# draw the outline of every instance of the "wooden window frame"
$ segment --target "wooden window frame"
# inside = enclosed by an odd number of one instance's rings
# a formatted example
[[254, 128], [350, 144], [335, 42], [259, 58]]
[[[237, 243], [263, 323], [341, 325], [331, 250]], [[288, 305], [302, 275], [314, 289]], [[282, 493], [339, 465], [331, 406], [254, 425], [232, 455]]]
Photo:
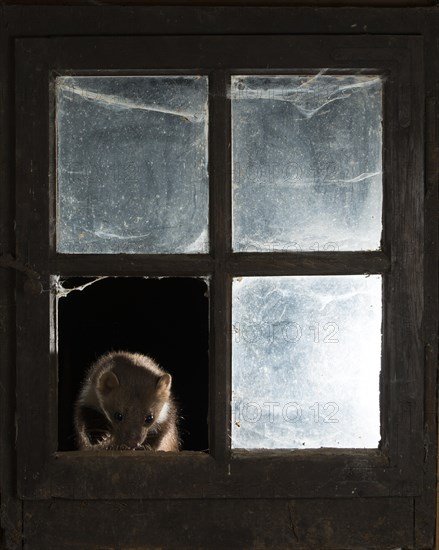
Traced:
[[[233, 498], [282, 498], [420, 495], [422, 491], [423, 435], [423, 229], [423, 136], [423, 63], [422, 40], [415, 36], [323, 36], [232, 36], [23, 38], [16, 41], [16, 113], [17, 257], [26, 257], [39, 277], [38, 283], [21, 285], [17, 287], [17, 419], [18, 491], [21, 498], [38, 499], [54, 497], [90, 499]], [[61, 74], [193, 74], [195, 68], [201, 74], [210, 74], [210, 255], [60, 255], [55, 252], [54, 77]], [[229, 102], [226, 83], [230, 74], [257, 74], [316, 71], [328, 67], [333, 71], [362, 71], [382, 75], [384, 82], [384, 229], [381, 252], [233, 253], [230, 248], [231, 216]], [[210, 454], [186, 451], [181, 454], [57, 452], [57, 390], [56, 303], [51, 288], [51, 276], [205, 276], [211, 278], [210, 319]], [[252, 275], [324, 275], [382, 273], [384, 281], [384, 338], [381, 395], [382, 444], [380, 450], [230, 451], [231, 278]]]
[[[9, 549], [144, 548], [235, 550], [264, 548], [278, 550], [312, 548], [331, 549], [434, 548], [437, 512], [437, 415], [438, 301], [439, 61], [438, 50], [439, 10], [435, 2], [391, 0], [385, 3], [403, 7], [374, 8], [372, 0], [354, 0], [344, 7], [333, 7], [339, 0], [307, 1], [286, 0], [250, 8], [251, 0], [227, 0], [216, 7], [211, 0], [189, 2], [170, 0], [168, 7], [144, 0], [70, 1], [40, 0], [12, 0], [3, 2], [0, 11], [0, 464], [0, 547]], [[387, 61], [409, 84], [409, 91], [416, 94], [415, 133], [410, 126], [392, 129], [409, 154], [400, 166], [391, 158], [388, 174], [396, 182], [391, 193], [419, 193], [424, 211], [409, 213], [423, 229], [419, 270], [410, 259], [412, 246], [403, 227], [401, 248], [382, 248], [387, 257], [375, 268], [386, 273], [404, 273], [422, 286], [423, 294], [397, 317], [396, 310], [386, 322], [396, 322], [403, 335], [407, 326], [418, 335], [423, 347], [414, 354], [422, 358], [404, 379], [416, 380], [416, 389], [396, 379], [397, 391], [411, 399], [398, 405], [406, 413], [398, 423], [405, 449], [407, 442], [404, 429], [415, 396], [417, 411], [422, 410], [423, 451], [418, 444], [410, 465], [416, 478], [414, 486], [409, 478], [387, 479], [378, 496], [370, 496], [355, 480], [385, 479], [384, 467], [373, 468], [360, 454], [334, 457], [341, 470], [330, 469], [324, 452], [316, 453], [312, 474], [319, 483], [304, 482], [306, 455], [293, 460], [282, 485], [283, 457], [277, 454], [240, 461], [239, 472], [231, 463], [231, 473], [242, 485], [231, 488], [228, 462], [206, 454], [196, 463], [184, 452], [173, 470], [168, 464], [169, 479], [157, 470], [157, 463], [138, 465], [131, 475], [129, 459], [120, 466], [116, 455], [96, 456], [83, 472], [84, 459], [79, 452], [57, 458], [51, 447], [56, 422], [55, 397], [44, 385], [43, 376], [56, 389], [56, 356], [42, 351], [37, 330], [29, 326], [26, 302], [39, 311], [34, 324], [42, 322], [41, 333], [50, 334], [51, 306], [47, 291], [48, 272], [70, 273], [67, 258], [59, 258], [40, 272], [48, 258], [38, 254], [16, 222], [26, 217], [38, 233], [48, 223], [49, 207], [40, 212], [39, 181], [47, 187], [49, 148], [45, 142], [50, 124], [39, 111], [48, 112], [48, 92], [40, 79], [36, 79], [35, 119], [24, 116], [22, 99], [31, 79], [17, 59], [26, 39], [45, 39], [45, 45], [61, 37], [89, 38], [91, 56], [96, 35], [109, 37], [200, 36], [312, 36], [317, 45], [323, 35], [364, 39], [362, 51], [368, 58], [374, 51], [386, 66], [386, 56], [377, 46], [386, 38], [392, 46], [401, 45], [397, 59]], [[114, 272], [143, 274], [142, 263], [133, 256], [128, 263], [115, 255]], [[110, 485], [120, 474], [128, 485], [121, 497], [115, 497]], [[411, 325], [412, 305], [423, 301], [421, 327]], [[100, 274], [101, 264], [78, 265], [73, 274]], [[319, 257], [329, 275], [341, 267], [334, 256]], [[303, 274], [313, 264], [304, 254], [290, 264]], [[149, 499], [134, 483], [144, 484], [147, 478], [158, 490]], [[250, 470], [257, 459], [267, 467], [255, 484]], [[272, 265], [282, 270], [275, 257], [263, 256], [268, 265], [260, 265], [262, 275]], [[180, 273], [189, 277], [194, 267], [179, 259]], [[266, 489], [275, 472], [277, 477], [267, 499], [257, 489]], [[149, 265], [152, 273], [161, 274], [166, 268], [161, 262]], [[240, 269], [249, 271], [251, 257], [240, 257]], [[410, 49], [414, 39], [425, 66], [417, 66], [419, 55]], [[404, 303], [410, 289], [397, 279]], [[390, 110], [398, 117], [399, 106], [391, 102]], [[235, 269], [233, 258], [225, 256], [229, 268]], [[31, 180], [35, 182], [24, 197], [24, 188]], [[193, 487], [182, 477], [190, 475], [195, 482]], [[414, 269], [407, 273], [401, 259]], [[30, 75], [37, 68], [28, 60]], [[341, 479], [332, 494], [330, 485]], [[426, 172], [418, 171], [424, 161]], [[392, 204], [392, 194], [385, 199]]]

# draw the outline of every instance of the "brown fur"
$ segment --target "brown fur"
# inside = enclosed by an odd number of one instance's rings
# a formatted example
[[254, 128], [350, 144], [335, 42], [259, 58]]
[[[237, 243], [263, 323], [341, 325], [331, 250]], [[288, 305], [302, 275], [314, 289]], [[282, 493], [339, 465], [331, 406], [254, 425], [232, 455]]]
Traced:
[[140, 449], [163, 451], [178, 451], [179, 447], [178, 433], [176, 423], [176, 408], [171, 392], [172, 377], [166, 373], [150, 358], [144, 355], [125, 352], [111, 352], [102, 356], [93, 364], [88, 372], [75, 406], [74, 421], [78, 448], [87, 450]]

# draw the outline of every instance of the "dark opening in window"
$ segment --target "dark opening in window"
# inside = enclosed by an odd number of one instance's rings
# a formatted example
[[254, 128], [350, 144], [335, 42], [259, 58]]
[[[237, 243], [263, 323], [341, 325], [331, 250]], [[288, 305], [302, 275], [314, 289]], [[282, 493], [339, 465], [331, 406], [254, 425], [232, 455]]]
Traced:
[[208, 312], [207, 285], [204, 280], [193, 278], [167, 278], [157, 279], [112, 277], [96, 281], [81, 290], [72, 290], [92, 282], [92, 278], [72, 278], [62, 281], [61, 296], [58, 303], [59, 391], [59, 451], [75, 450], [75, 441], [73, 425], [73, 407], [86, 371], [99, 356], [108, 351], [126, 351], [142, 353], [151, 357], [165, 370], [171, 374], [173, 379], [173, 392], [177, 402], [179, 414], [179, 429], [183, 450], [195, 450], [200, 451], [208, 449], [207, 419], [208, 393]]

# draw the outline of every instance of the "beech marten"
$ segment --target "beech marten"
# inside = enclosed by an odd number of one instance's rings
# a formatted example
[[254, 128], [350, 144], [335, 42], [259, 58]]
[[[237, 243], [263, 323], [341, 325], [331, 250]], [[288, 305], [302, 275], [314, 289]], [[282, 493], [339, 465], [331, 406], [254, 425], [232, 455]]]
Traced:
[[109, 352], [98, 359], [91, 367], [87, 374], [75, 406], [74, 421], [78, 448], [85, 450], [139, 449], [161, 451], [179, 451], [179, 444], [176, 407], [171, 392], [171, 375], [165, 372], [150, 358], [141, 354], [125, 352]]

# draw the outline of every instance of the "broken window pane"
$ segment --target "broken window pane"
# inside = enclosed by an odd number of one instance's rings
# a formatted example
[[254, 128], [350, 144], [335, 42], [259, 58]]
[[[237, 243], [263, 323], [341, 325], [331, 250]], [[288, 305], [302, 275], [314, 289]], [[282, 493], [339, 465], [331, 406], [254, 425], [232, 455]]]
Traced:
[[233, 190], [233, 247], [235, 251], [375, 250], [380, 247], [382, 224], [382, 82], [378, 76], [330, 75], [321, 74], [310, 76], [232, 76]]
[[377, 448], [380, 438], [379, 381], [381, 358], [381, 275], [372, 276], [250, 277], [235, 279], [233, 283], [232, 406], [232, 447], [249, 449], [262, 448]]
[[208, 205], [207, 147], [208, 135], [208, 78], [201, 76], [162, 76], [104, 77], [57, 77], [57, 81], [57, 217], [57, 251], [64, 253], [207, 253]]

